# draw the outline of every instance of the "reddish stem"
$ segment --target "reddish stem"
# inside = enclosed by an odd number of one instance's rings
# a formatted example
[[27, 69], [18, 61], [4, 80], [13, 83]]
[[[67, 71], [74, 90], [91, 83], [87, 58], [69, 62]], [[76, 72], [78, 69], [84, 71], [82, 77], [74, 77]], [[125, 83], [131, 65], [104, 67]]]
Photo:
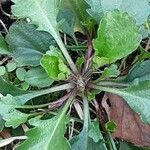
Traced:
[[90, 37], [88, 37], [88, 44], [87, 42], [88, 47], [87, 52], [85, 57], [85, 61], [83, 73], [84, 75], [86, 73], [89, 67], [91, 62], [91, 58], [93, 50], [93, 48], [92, 41]]
[[63, 104], [74, 92], [74, 90], [72, 90], [72, 91], [68, 93], [62, 97], [60, 99], [49, 104], [48, 108], [51, 110], [52, 110], [61, 106], [62, 104], [63, 106]]
[[102, 106], [100, 105], [102, 104], [97, 104], [99, 103], [95, 100], [94, 99], [94, 104], [96, 111], [97, 116], [102, 128], [104, 129], [104, 126], [107, 121], [106, 112], [104, 111]]

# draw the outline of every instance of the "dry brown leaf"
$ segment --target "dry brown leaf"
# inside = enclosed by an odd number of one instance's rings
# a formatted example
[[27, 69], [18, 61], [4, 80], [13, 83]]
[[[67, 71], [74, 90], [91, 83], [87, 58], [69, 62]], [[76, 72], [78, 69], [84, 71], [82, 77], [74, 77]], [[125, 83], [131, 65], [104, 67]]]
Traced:
[[104, 100], [102, 104], [108, 114], [109, 118], [117, 123], [117, 129], [115, 133], [114, 132], [113, 137], [121, 139], [123, 139], [134, 144], [138, 146], [145, 146], [150, 147], [150, 125], [147, 125], [142, 122], [139, 117], [137, 113], [133, 112], [127, 103], [120, 97], [116, 95], [107, 93], [111, 106], [109, 108], [108, 105]]

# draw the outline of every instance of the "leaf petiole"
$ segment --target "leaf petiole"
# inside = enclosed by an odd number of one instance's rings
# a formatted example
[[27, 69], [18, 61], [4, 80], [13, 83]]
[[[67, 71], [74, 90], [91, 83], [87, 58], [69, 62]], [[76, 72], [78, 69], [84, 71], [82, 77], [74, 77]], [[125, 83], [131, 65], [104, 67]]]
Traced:
[[81, 45], [78, 46], [74, 45], [66, 45], [65, 47], [69, 49], [82, 50], [83, 48], [83, 50], [87, 49], [87, 46]]
[[96, 86], [114, 86], [117, 87], [115, 86], [120, 87], [128, 87], [130, 85], [127, 83], [120, 83], [108, 81], [103, 81], [96, 83]]
[[15, 97], [18, 98], [22, 104], [26, 103], [27, 101], [33, 98], [44, 95], [59, 91], [68, 90], [74, 88], [74, 85], [70, 83], [65, 84], [54, 87], [51, 87], [51, 88], [39, 91], [33, 91], [29, 93], [18, 96]]
[[71, 96], [72, 92], [71, 92], [69, 93], [68, 93], [64, 96], [57, 100], [56, 101], [45, 104], [37, 105], [25, 105], [19, 106], [16, 108], [27, 109], [31, 109], [42, 108], [47, 107], [51, 110], [56, 108], [60, 106]]
[[63, 42], [62, 43], [62, 39], [58, 36], [58, 38], [55, 38], [56, 41], [60, 48], [60, 50], [61, 50], [69, 65], [73, 72], [73, 73], [77, 74], [78, 72], [78, 71], [74, 63], [67, 50]]

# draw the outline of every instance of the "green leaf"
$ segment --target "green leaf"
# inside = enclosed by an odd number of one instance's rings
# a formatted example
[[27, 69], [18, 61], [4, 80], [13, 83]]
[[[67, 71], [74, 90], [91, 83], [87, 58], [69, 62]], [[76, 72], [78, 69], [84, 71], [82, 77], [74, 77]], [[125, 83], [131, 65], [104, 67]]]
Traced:
[[150, 81], [145, 81], [141, 82], [137, 83], [139, 84], [128, 86], [130, 87], [122, 89], [116, 88], [111, 88], [103, 87], [99, 89], [102, 90], [112, 93], [116, 94], [124, 98], [124, 99], [134, 111], [138, 113], [143, 122], [148, 124], [149, 122], [150, 124], [150, 110], [149, 112], [150, 104]]
[[0, 93], [4, 95], [10, 94], [16, 97], [20, 104], [24, 104], [28, 101], [34, 98], [39, 96], [44, 95], [55, 92], [56, 91], [60, 91], [72, 88], [72, 85], [68, 84], [62, 85], [55, 87], [50, 88], [42, 90], [30, 91], [26, 91], [22, 90], [3, 80], [4, 79], [0, 77]]
[[18, 108], [20, 106], [21, 106], [14, 97], [10, 95], [5, 96], [7, 97], [2, 97], [0, 100], [0, 114], [6, 122], [5, 121], [5, 125], [6, 127], [10, 127], [12, 126], [14, 128], [18, 127], [21, 124], [26, 122], [28, 117], [29, 117], [29, 114], [26, 114], [21, 112], [15, 109]]
[[143, 49], [142, 51], [141, 49], [141, 54], [139, 55], [137, 59], [138, 59], [139, 63], [140, 62], [146, 59], [150, 59], [150, 52], [146, 51]]
[[9, 54], [8, 48], [6, 43], [2, 35], [0, 33], [0, 54]]
[[48, 33], [43, 31], [37, 31], [37, 26], [23, 22], [19, 23], [15, 23], [9, 28], [9, 32], [6, 37], [6, 40], [9, 45], [9, 46], [11, 50], [15, 50], [20, 47], [25, 48], [27, 48], [38, 51], [42, 53], [46, 53], [47, 50], [49, 50], [49, 46], [52, 45], [56, 45], [56, 42], [55, 42], [53, 37]]
[[75, 29], [73, 30], [78, 31], [83, 31], [82, 23], [80, 22], [83, 22], [89, 17], [86, 11], [87, 5], [84, 0], [61, 0], [61, 10], [65, 10], [68, 9], [74, 12], [75, 17], [76, 16], [75, 20], [76, 18], [75, 23], [76, 23], [75, 25]]
[[[83, 128], [80, 134], [72, 138], [70, 142], [71, 144], [71, 150], [104, 150], [105, 148], [103, 141], [99, 136], [99, 134], [97, 137], [97, 135], [93, 137], [93, 133], [92, 135], [91, 133], [89, 137], [89, 129], [90, 125], [89, 118], [89, 109], [88, 102], [85, 98], [84, 101], [84, 123]], [[98, 140], [97, 139], [99, 138], [98, 142], [94, 142], [94, 139]]]
[[72, 139], [71, 143], [72, 145], [71, 150], [81, 150], [79, 149], [84, 150], [106, 150], [106, 147], [105, 149], [104, 144], [102, 140], [97, 141], [99, 142], [94, 142], [93, 139], [92, 140], [89, 136], [88, 138], [88, 131], [87, 131], [83, 129], [82, 132], [77, 136], [73, 138], [75, 139]]
[[28, 90], [29, 86], [30, 85], [26, 82], [22, 82], [24, 83], [21, 83], [21, 88], [26, 91]]
[[137, 64], [133, 66], [133, 67], [129, 72], [125, 79], [122, 81], [132, 83], [138, 84], [137, 83], [142, 81], [146, 81], [150, 80], [150, 70], [149, 68], [150, 64], [150, 60], [145, 60], [147, 61], [137, 63]]
[[82, 66], [84, 62], [84, 57], [78, 57], [75, 64], [76, 64], [76, 65], [79, 71], [80, 70], [82, 69]]
[[141, 26], [140, 27], [140, 32], [142, 35], [142, 39], [144, 39], [148, 37], [150, 32], [149, 29], [148, 29], [143, 25]]
[[[59, 10], [59, 8], [60, 0], [39, 0], [28, 0], [24, 1], [20, 0], [14, 0], [12, 1], [16, 4], [12, 6], [12, 11], [14, 15], [20, 18], [30, 18], [33, 23], [38, 25], [38, 29], [36, 30], [46, 31], [50, 33], [54, 38], [59, 46], [70, 67], [71, 67], [74, 72], [77, 72], [76, 66], [68, 53], [62, 40], [60, 36], [57, 21], [57, 17]], [[29, 5], [30, 3], [30, 7]]]
[[93, 64], [92, 65], [94, 70], [95, 70], [105, 65], [105, 64], [109, 64], [109, 59], [105, 57], [100, 57], [96, 55], [95, 55], [93, 59]]
[[[49, 32], [54, 38], [57, 38], [58, 37], [57, 20], [58, 11], [59, 11], [58, 7], [60, 0], [28, 0], [24, 1], [20, 0], [14, 0], [12, 1], [16, 4], [12, 6], [12, 11], [14, 15], [20, 18], [25, 18], [27, 17], [31, 19], [32, 21], [33, 22], [38, 25], [38, 30], [45, 31]], [[29, 5], [30, 3], [30, 7]]]
[[40, 59], [42, 58], [43, 54], [40, 52], [32, 49], [20, 47], [18, 48], [13, 52], [13, 56], [18, 64], [16, 65], [21, 66], [33, 66], [35, 67], [40, 65]]
[[26, 74], [26, 70], [23, 68], [19, 68], [16, 70], [16, 74], [17, 78], [21, 81], [24, 81]]
[[120, 72], [118, 69], [118, 66], [113, 64], [113, 66], [112, 64], [109, 68], [105, 68], [101, 76], [100, 75], [100, 79], [103, 79], [111, 77], [115, 77], [119, 76]]
[[99, 23], [102, 18], [104, 14], [102, 7], [101, 0], [84, 0], [88, 3], [86, 4], [89, 4], [90, 8], [87, 9], [87, 11], [89, 14], [90, 15]]
[[45, 54], [48, 49], [49, 51], [49, 47], [52, 43], [52, 45], [56, 45], [56, 43], [53, 38], [49, 33], [41, 31], [36, 31], [37, 27], [34, 25], [26, 23], [18, 23], [20, 24], [15, 23], [10, 27], [9, 32], [6, 37], [6, 40], [9, 45], [10, 49], [12, 50], [12, 54], [20, 64], [21, 65], [25, 65], [36, 66], [40, 65], [40, 60], [43, 54]]
[[103, 140], [103, 138], [101, 132], [99, 128], [99, 123], [96, 119], [96, 121], [92, 122], [89, 129], [89, 136], [92, 140], [93, 138], [93, 140], [96, 144], [99, 140]]
[[122, 13], [116, 10], [111, 12], [106, 13], [99, 25], [98, 36], [93, 42], [94, 47], [95, 51], [95, 55], [100, 57], [104, 57], [108, 59], [109, 59], [109, 63], [112, 63], [121, 58], [125, 57], [134, 51], [135, 51], [139, 44], [141, 40], [141, 36], [140, 36], [138, 27], [136, 25], [135, 20], [126, 13]]
[[47, 87], [51, 85], [54, 81], [54, 80], [49, 77], [46, 73], [42, 67], [35, 67], [37, 68], [32, 68], [27, 72], [25, 76], [25, 80], [28, 84], [32, 86], [36, 86], [40, 88]]
[[70, 150], [70, 146], [68, 142], [64, 136], [66, 129], [66, 112], [69, 106], [67, 103], [64, 108], [54, 117], [50, 119], [46, 120], [42, 120], [39, 118], [40, 117], [29, 120], [30, 125], [35, 126], [35, 127], [29, 130], [26, 134], [28, 138], [27, 140], [23, 142], [20, 146], [15, 149], [18, 150], [28, 150], [26, 149], [35, 150], [39, 149], [46, 150]]
[[45, 53], [51, 56], [55, 56], [61, 59], [65, 62], [66, 62], [66, 61], [63, 56], [62, 54], [58, 48], [53, 46], [52, 44], [49, 48], [51, 50], [49, 50]]
[[70, 70], [68, 68], [63, 62], [60, 58], [56, 57], [57, 56], [44, 55], [41, 60], [41, 64], [42, 66], [50, 77], [55, 80], [60, 80], [67, 79], [70, 74]]
[[105, 129], [109, 132], [115, 132], [117, 127], [117, 125], [114, 121], [110, 121], [105, 124]]
[[123, 12], [127, 12], [130, 16], [134, 17], [139, 25], [143, 24], [147, 19], [150, 13], [150, 8], [147, 0], [114, 0], [84, 0], [89, 4], [90, 8], [86, 11], [94, 18], [95, 18], [98, 24], [105, 12], [110, 11], [117, 9]]
[[64, 33], [68, 34], [69, 35], [73, 38], [77, 45], [77, 43], [76, 38], [74, 33], [75, 19], [75, 15], [72, 10], [68, 9], [64, 10], [61, 10], [58, 15], [58, 22], [62, 21], [62, 22], [60, 26], [60, 27]]
[[0, 114], [0, 132], [4, 129], [5, 123], [5, 122]]
[[8, 72], [10, 72], [14, 71], [17, 67], [16, 62], [9, 62], [6, 66]]
[[16, 110], [15, 108], [14, 110], [12, 110], [8, 113], [6, 113], [3, 117], [4, 120], [6, 121], [5, 124], [6, 127], [13, 127], [15, 129], [16, 128], [21, 124], [25, 123], [27, 121], [30, 116], [29, 114], [26, 114]]
[[0, 89], [0, 93], [4, 95], [9, 94], [13, 95], [14, 96], [15, 96], [28, 93], [28, 92], [22, 90], [16, 87], [11, 84], [6, 82], [1, 76], [0, 79], [0, 86], [1, 84]]
[[4, 66], [0, 66], [0, 76], [3, 76], [6, 72], [6, 68]]

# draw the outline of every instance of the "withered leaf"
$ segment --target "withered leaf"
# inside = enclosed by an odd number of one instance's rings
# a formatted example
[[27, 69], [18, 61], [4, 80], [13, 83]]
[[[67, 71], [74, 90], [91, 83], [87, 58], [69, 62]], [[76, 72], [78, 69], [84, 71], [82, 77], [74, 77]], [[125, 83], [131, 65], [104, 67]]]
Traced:
[[123, 139], [136, 145], [137, 146], [143, 146], [150, 147], [150, 125], [147, 125], [142, 122], [139, 117], [138, 114], [131, 110], [131, 109], [127, 103], [120, 97], [116, 95], [108, 93], [107, 92], [107, 96], [110, 102], [110, 106], [109, 108], [106, 102], [106, 99], [103, 100], [103, 106], [106, 110], [110, 119], [111, 120], [115, 121], [117, 125], [117, 128], [115, 133], [113, 133], [113, 137], [116, 138]]

